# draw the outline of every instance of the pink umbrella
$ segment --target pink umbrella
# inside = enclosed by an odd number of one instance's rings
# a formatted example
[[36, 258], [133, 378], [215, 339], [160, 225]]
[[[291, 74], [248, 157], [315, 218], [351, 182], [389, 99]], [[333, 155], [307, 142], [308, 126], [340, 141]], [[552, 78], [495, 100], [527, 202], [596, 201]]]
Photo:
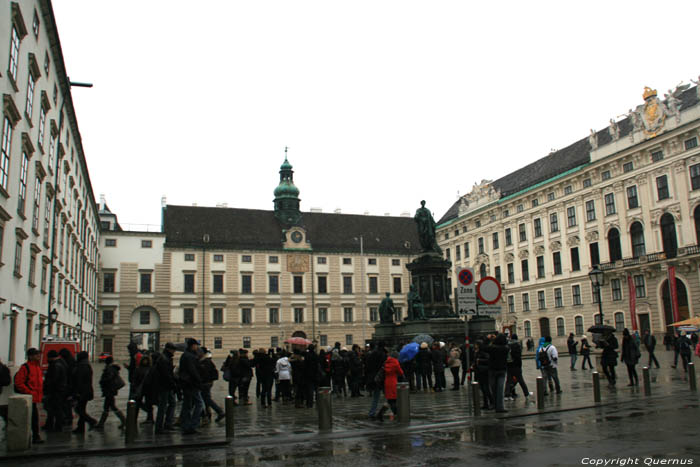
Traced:
[[295, 345], [309, 345], [313, 342], [309, 340], [301, 337], [291, 337], [283, 342]]

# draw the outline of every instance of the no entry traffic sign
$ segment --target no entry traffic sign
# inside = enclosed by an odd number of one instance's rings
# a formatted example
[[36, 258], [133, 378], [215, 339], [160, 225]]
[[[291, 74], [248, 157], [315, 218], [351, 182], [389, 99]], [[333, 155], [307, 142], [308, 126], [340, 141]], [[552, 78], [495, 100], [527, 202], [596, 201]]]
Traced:
[[464, 286], [469, 286], [473, 284], [474, 280], [474, 274], [472, 269], [468, 268], [462, 268], [458, 274], [458, 279], [460, 284]]
[[476, 294], [474, 280], [474, 273], [472, 269], [468, 268], [462, 268], [457, 272], [458, 282], [456, 290], [458, 313], [461, 315], [466, 315], [475, 314], [477, 305]]
[[479, 300], [485, 304], [490, 305], [496, 304], [501, 299], [502, 291], [500, 283], [493, 277], [487, 276], [480, 280], [476, 287], [476, 292]]

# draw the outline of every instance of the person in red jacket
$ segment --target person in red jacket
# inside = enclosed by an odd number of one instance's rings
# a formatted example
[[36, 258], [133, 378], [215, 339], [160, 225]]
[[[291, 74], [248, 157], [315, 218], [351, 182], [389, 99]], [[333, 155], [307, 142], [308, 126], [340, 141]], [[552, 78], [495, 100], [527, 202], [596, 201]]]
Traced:
[[21, 365], [14, 378], [15, 392], [32, 396], [32, 419], [31, 423], [34, 443], [43, 443], [39, 433], [39, 418], [38, 405], [43, 401], [43, 376], [39, 361], [41, 356], [40, 351], [35, 348], [30, 348], [27, 352], [27, 362]]
[[404, 374], [398, 361], [399, 354], [394, 351], [387, 358], [383, 365], [384, 373], [384, 391], [387, 403], [385, 403], [377, 414], [377, 419], [382, 422], [383, 416], [387, 409], [391, 408], [393, 414], [397, 415], [397, 406], [396, 402], [397, 398], [397, 385], [399, 376], [403, 377]]

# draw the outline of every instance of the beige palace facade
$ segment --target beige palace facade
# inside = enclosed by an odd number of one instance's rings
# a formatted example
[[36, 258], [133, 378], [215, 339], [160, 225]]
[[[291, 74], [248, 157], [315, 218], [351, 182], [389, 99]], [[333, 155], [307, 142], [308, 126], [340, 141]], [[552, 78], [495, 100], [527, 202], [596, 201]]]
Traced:
[[[547, 156], [495, 181], [483, 181], [455, 203], [438, 223], [439, 244], [457, 269], [471, 266], [478, 275], [495, 275], [503, 285], [502, 313], [496, 318], [500, 329], [509, 328], [523, 338], [551, 335], [561, 346], [570, 332], [579, 337], [591, 326], [600, 322], [599, 304], [588, 274], [595, 264], [604, 272], [604, 284], [601, 290], [603, 321], [619, 330], [633, 327], [633, 312], [640, 334], [647, 328], [660, 337], [671, 329], [669, 323], [700, 313], [697, 306], [700, 289], [700, 131], [699, 89], [683, 86], [661, 100], [653, 89], [644, 89], [643, 103], [620, 122], [612, 120], [610, 126]], [[675, 276], [675, 291], [670, 287], [669, 276]]]

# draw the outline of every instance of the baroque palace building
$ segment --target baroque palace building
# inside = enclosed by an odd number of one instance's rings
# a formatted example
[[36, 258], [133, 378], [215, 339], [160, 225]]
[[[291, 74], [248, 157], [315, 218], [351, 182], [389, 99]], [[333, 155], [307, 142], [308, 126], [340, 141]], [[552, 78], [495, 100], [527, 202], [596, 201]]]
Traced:
[[338, 342], [347, 347], [370, 340], [378, 320], [378, 306], [388, 292], [397, 307], [397, 321], [405, 316], [409, 277], [405, 265], [421, 252], [415, 222], [411, 217], [370, 216], [300, 211], [299, 189], [294, 185], [292, 165], [286, 159], [280, 169], [280, 183], [274, 191], [274, 210], [163, 205], [161, 233], [122, 231], [114, 214], [102, 203], [101, 212], [100, 350], [125, 358], [127, 344], [134, 340], [142, 348], [158, 348], [168, 341], [181, 342], [188, 337], [198, 338], [219, 358], [233, 349], [283, 346], [286, 338], [302, 336], [326, 346]]
[[494, 275], [503, 285], [502, 313], [496, 318], [500, 329], [508, 329], [527, 339], [550, 335], [562, 345], [570, 332], [579, 337], [591, 326], [601, 321], [597, 296], [588, 275], [595, 264], [604, 272], [604, 283], [601, 289], [603, 321], [621, 331], [624, 327], [661, 334], [672, 331], [671, 323], [700, 313], [697, 305], [700, 292], [700, 134], [700, 88], [685, 85], [659, 99], [655, 90], [645, 88], [642, 104], [621, 121], [611, 120], [610, 126], [522, 168], [495, 181], [482, 181], [452, 206], [438, 222], [438, 242], [455, 267], [473, 267], [477, 276]]
[[16, 369], [25, 359], [25, 351], [30, 347], [37, 347], [47, 333], [80, 340], [83, 348], [91, 352], [95, 350], [97, 315], [97, 279], [99, 220], [71, 95], [71, 83], [67, 76], [51, 2], [46, 0], [0, 1], [0, 35], [5, 41], [0, 50], [0, 88], [2, 95], [2, 114], [0, 118], [0, 359]]

